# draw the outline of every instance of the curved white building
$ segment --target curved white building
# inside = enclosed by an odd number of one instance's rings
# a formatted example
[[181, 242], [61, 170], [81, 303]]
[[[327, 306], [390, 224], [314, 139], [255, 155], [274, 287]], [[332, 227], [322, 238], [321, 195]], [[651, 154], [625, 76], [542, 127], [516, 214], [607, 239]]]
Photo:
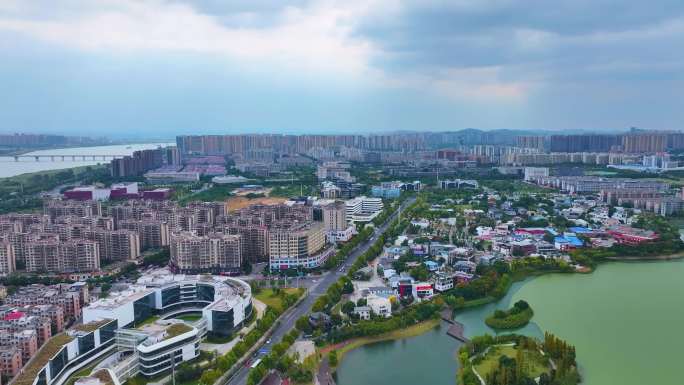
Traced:
[[117, 319], [121, 328], [133, 328], [155, 315], [164, 318], [177, 314], [193, 311], [201, 311], [206, 323], [207, 332], [226, 336], [239, 328], [252, 312], [252, 299], [250, 286], [242, 280], [224, 276], [173, 274], [167, 269], [154, 269], [144, 273], [135, 284], [122, 291], [110, 293], [109, 297], [95, 301], [83, 309], [83, 322], [87, 323], [98, 319]]
[[[113, 292], [107, 298], [99, 299], [83, 309], [83, 323], [107, 319], [116, 320], [119, 328], [116, 332], [116, 343], [118, 350], [128, 356], [124, 364], [118, 366], [116, 373], [122, 379], [139, 373], [150, 378], [170, 369], [173, 364], [193, 359], [199, 355], [200, 340], [205, 334], [229, 335], [241, 328], [252, 312], [251, 287], [246, 283], [238, 279], [222, 276], [174, 274], [167, 269], [148, 270], [132, 285], [121, 291]], [[198, 322], [190, 323], [172, 319], [177, 315], [190, 312], [201, 312], [202, 317]], [[156, 316], [162, 319], [151, 322]]]

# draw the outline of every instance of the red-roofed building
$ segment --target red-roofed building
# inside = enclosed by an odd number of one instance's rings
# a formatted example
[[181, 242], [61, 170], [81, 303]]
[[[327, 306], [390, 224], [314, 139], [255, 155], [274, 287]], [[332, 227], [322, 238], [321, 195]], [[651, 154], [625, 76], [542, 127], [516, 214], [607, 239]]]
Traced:
[[3, 319], [6, 321], [9, 321], [18, 320], [25, 316], [25, 313], [18, 311], [12, 311], [8, 313], [7, 313]]
[[616, 226], [608, 230], [608, 232], [619, 244], [634, 245], [638, 245], [642, 243], [656, 241], [659, 237], [659, 235], [653, 231], [635, 228], [627, 226]]
[[527, 234], [532, 235], [544, 235], [547, 229], [543, 228], [519, 228], [515, 230], [515, 233], [521, 235]]

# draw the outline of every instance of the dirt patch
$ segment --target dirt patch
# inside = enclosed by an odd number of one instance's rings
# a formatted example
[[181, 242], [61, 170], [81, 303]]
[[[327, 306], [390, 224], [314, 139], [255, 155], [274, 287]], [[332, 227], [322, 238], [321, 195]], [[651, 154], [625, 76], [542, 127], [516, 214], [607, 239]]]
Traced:
[[270, 197], [262, 197], [250, 199], [246, 197], [230, 197], [226, 202], [226, 207], [227, 211], [235, 211], [247, 207], [251, 205], [259, 204], [268, 205], [277, 205], [288, 200], [284, 198]]

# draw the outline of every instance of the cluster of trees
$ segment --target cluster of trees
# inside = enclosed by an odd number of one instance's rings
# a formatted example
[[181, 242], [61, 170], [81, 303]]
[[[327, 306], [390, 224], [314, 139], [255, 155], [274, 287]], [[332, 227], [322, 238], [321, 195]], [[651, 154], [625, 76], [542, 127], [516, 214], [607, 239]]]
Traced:
[[[460, 347], [458, 358], [461, 364], [458, 375], [460, 383], [464, 385], [480, 385], [480, 381], [473, 369], [473, 364], [478, 364], [484, 359], [483, 354], [490, 346], [515, 343], [516, 353], [515, 358], [502, 355], [498, 360], [496, 368], [486, 375], [486, 384], [491, 385], [577, 385], [580, 381], [575, 358], [575, 348], [552, 334], [546, 333], [544, 341], [540, 342], [533, 338], [514, 334], [494, 336], [488, 335], [474, 337], [470, 344]], [[555, 366], [548, 363], [550, 369], [540, 375], [538, 383], [530, 378], [530, 368], [534, 363], [530, 360], [538, 360], [537, 354], [540, 349], [544, 351], [545, 357], [553, 360]]]
[[270, 353], [262, 358], [262, 363], [255, 368], [250, 370], [247, 380], [247, 385], [255, 385], [260, 383], [270, 369], [276, 369], [291, 379], [296, 383], [310, 383], [313, 379], [313, 373], [298, 363], [294, 357], [285, 354], [295, 341], [299, 333], [297, 330], [293, 330], [284, 336], [282, 341], [277, 344], [273, 345]]
[[143, 256], [143, 266], [147, 267], [152, 265], [159, 266], [165, 266], [169, 263], [170, 257], [170, 251], [168, 247], [165, 247], [155, 252], [147, 255]]
[[357, 323], [343, 326], [332, 330], [328, 333], [328, 341], [332, 343], [336, 343], [353, 338], [369, 336], [374, 336], [405, 328], [420, 322], [430, 319], [439, 317], [439, 312], [444, 306], [437, 301], [426, 301], [406, 308], [400, 312], [395, 314], [390, 318], [382, 318], [367, 320], [362, 320]]
[[415, 202], [405, 209], [403, 210], [401, 219], [395, 219], [384, 233], [380, 235], [373, 245], [363, 254], [359, 256], [350, 269], [349, 274], [350, 277], [358, 270], [362, 268], [377, 257], [383, 250], [386, 241], [393, 239], [402, 233], [411, 220], [421, 208], [425, 206], [426, 204], [423, 198], [419, 197]]
[[517, 349], [515, 359], [509, 357], [505, 355], [500, 356], [498, 362], [498, 366], [487, 374], [485, 382], [489, 385], [538, 385], [535, 381], [526, 374], [525, 352], [521, 349]]
[[351, 294], [354, 290], [353, 285], [349, 276], [342, 276], [338, 281], [334, 283], [327, 289], [326, 293], [317, 299], [312, 306], [312, 311], [317, 312], [324, 311], [328, 311], [341, 300], [342, 294]]
[[64, 184], [76, 182], [83, 179], [86, 182], [98, 180], [105, 182], [111, 181], [111, 177], [106, 167], [96, 167], [88, 166], [83, 168], [78, 168], [55, 171], [41, 172], [7, 178], [3, 178], [0, 184], [0, 214], [4, 213], [39, 209], [42, 205], [42, 200], [38, 194]]
[[574, 268], [564, 261], [559, 259], [550, 259], [539, 257], [527, 257], [525, 258], [514, 259], [511, 263], [511, 271], [514, 273], [519, 275], [523, 273], [550, 272], [570, 272], [574, 271]]
[[[410, 250], [405, 254], [401, 255], [398, 259], [392, 262], [392, 267], [398, 274], [407, 270], [407, 263], [412, 262], [419, 262], [423, 259], [417, 256]], [[416, 271], [417, 275], [419, 273]], [[412, 274], [413, 276], [413, 271]]]
[[324, 268], [329, 270], [334, 268], [341, 264], [356, 247], [362, 242], [366, 241], [373, 233], [373, 229], [370, 227], [365, 227], [355, 236], [350, 239], [350, 240], [341, 246], [334, 256], [330, 257], [324, 264]]
[[[505, 295], [513, 281], [510, 275], [510, 267], [504, 262], [496, 262], [490, 266], [479, 265], [476, 272], [480, 276], [467, 283], [460, 284], [446, 292], [446, 302], [451, 303], [461, 297], [466, 301], [470, 301], [489, 297], [496, 298], [500, 298]], [[451, 300], [449, 297], [455, 297]]]
[[217, 381], [222, 375], [233, 367], [256, 343], [276, 321], [279, 315], [278, 311], [272, 308], [268, 307], [263, 317], [257, 321], [255, 328], [251, 331], [240, 341], [234, 346], [232, 350], [218, 358], [213, 366], [204, 370], [200, 378], [200, 382], [205, 385], [210, 385]]
[[186, 362], [180, 363], [176, 369], [176, 380], [181, 383], [188, 382], [196, 379], [201, 377], [202, 373], [202, 368], [196, 363]]
[[384, 200], [384, 208], [381, 213], [374, 218], [372, 222], [375, 226], [380, 226], [387, 221], [397, 207], [405, 201], [411, 193], [404, 190], [397, 199], [393, 200]]
[[515, 303], [513, 307], [507, 311], [497, 310], [491, 316], [486, 318], [485, 323], [490, 327], [496, 329], [514, 329], [519, 328], [529, 323], [534, 314], [533, 310], [525, 300], [520, 300]]
[[207, 202], [218, 201], [222, 201], [226, 199], [232, 195], [231, 191], [235, 188], [229, 185], [222, 185], [214, 184], [213, 186], [207, 189], [196, 194], [189, 194], [181, 196], [178, 200], [180, 204], [184, 205], [191, 201], [198, 201]]
[[576, 354], [575, 347], [563, 340], [550, 333], [546, 332], [543, 340], [542, 348], [553, 360], [556, 365], [556, 371], [555, 376], [560, 378], [568, 376], [576, 376], [576, 369], [577, 365], [576, 360]]
[[[200, 379], [200, 383], [206, 385], [211, 385], [234, 366], [265, 334], [275, 323], [282, 312], [268, 306], [262, 318], [257, 320], [254, 328], [248, 333], [227, 353], [218, 357], [213, 364], [202, 372]], [[295, 341], [297, 333], [290, 333], [284, 338], [282, 343], [274, 345], [272, 352], [283, 352]], [[288, 341], [292, 341], [284, 349], [279, 345]], [[284, 306], [284, 310], [289, 306]]]

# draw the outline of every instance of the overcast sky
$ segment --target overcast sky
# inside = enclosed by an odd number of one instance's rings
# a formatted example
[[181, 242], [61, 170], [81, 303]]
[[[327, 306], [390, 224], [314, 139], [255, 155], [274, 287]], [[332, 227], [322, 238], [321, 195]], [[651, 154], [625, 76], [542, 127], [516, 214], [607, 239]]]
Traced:
[[281, 132], [286, 133], [368, 133], [397, 130], [445, 130], [467, 128], [575, 129], [617, 131], [633, 126], [657, 129], [684, 129], [684, 2], [680, 0], [502, 0], [404, 1], [382, 0], [307, 1], [209, 0], [0, 0], [0, 132], [25, 132], [150, 137], [171, 136], [181, 133]]

